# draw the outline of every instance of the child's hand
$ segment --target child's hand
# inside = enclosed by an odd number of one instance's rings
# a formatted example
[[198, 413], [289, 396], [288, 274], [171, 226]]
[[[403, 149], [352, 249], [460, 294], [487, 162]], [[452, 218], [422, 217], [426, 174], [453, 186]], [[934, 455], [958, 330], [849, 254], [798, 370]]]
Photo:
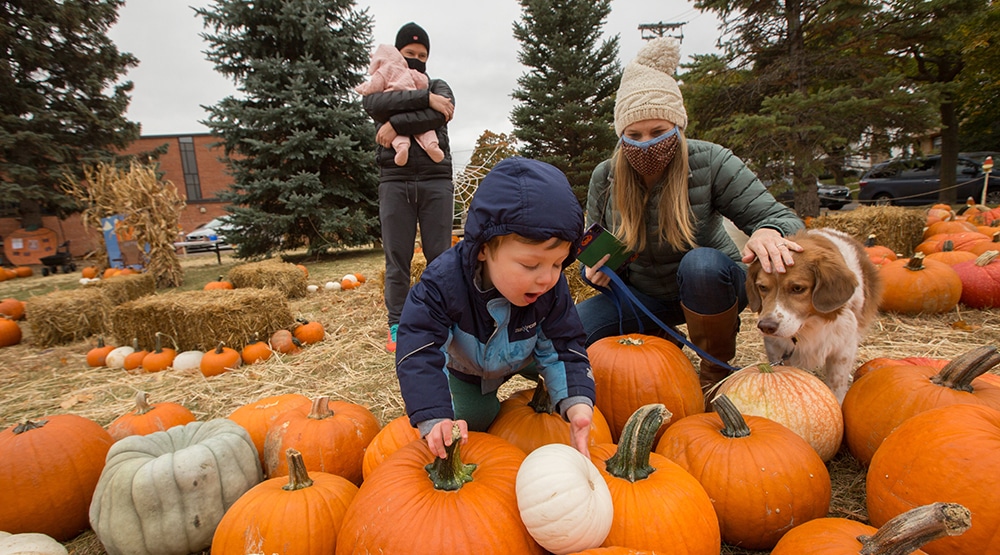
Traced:
[[585, 456], [589, 461], [589, 434], [593, 416], [593, 408], [584, 403], [579, 403], [570, 407], [567, 411], [567, 416], [570, 423], [571, 445]]
[[445, 447], [452, 445], [452, 430], [453, 424], [457, 424], [460, 430], [461, 436], [461, 445], [464, 445], [468, 439], [468, 433], [467, 422], [463, 420], [456, 420], [454, 421], [446, 419], [437, 423], [425, 437], [428, 447], [433, 454], [439, 458], [446, 458], [447, 455]]

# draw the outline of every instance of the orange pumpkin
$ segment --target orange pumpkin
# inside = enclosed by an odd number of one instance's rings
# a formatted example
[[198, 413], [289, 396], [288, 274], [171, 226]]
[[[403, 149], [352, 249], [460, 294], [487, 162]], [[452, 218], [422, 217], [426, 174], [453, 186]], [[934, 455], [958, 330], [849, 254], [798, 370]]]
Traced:
[[273, 351], [285, 354], [294, 354], [300, 351], [301, 342], [293, 336], [289, 330], [281, 329], [274, 332], [269, 340], [270, 346]]
[[273, 352], [269, 345], [265, 342], [255, 338], [255, 341], [245, 345], [241, 351], [241, 357], [244, 364], [252, 364], [259, 361], [267, 360], [272, 356]]
[[875, 240], [876, 236], [871, 233], [867, 238], [864, 244], [864, 248], [869, 258], [876, 266], [880, 266], [885, 263], [897, 259], [896, 253], [890, 248], [886, 246], [877, 244]]
[[966, 232], [938, 234], [930, 237], [917, 245], [914, 250], [925, 255], [942, 250], [945, 241], [951, 241], [956, 250], [966, 250], [972, 245], [979, 242], [990, 241], [989, 237], [975, 231], [966, 231]]
[[230, 290], [234, 289], [234, 285], [231, 282], [223, 280], [223, 276], [220, 275], [216, 280], [206, 283], [202, 290]]
[[611, 546], [613, 547], [600, 547], [576, 552], [571, 555], [656, 555], [654, 551], [636, 549], [624, 547]]
[[119, 417], [108, 425], [108, 432], [115, 441], [131, 435], [147, 435], [154, 432], [166, 430], [174, 426], [187, 424], [196, 420], [194, 414], [184, 406], [174, 402], [148, 403], [148, 394], [143, 391], [137, 391], [135, 398], [136, 409]]
[[1000, 409], [1000, 387], [977, 378], [1000, 362], [1000, 354], [994, 346], [983, 346], [972, 350], [953, 360], [940, 370], [932, 367], [905, 365], [883, 368], [865, 375], [852, 385], [844, 399], [845, 443], [854, 457], [866, 465], [872, 460], [872, 456], [890, 433], [905, 420], [919, 413], [942, 406], [961, 403], [983, 405]]
[[287, 459], [281, 456], [289, 447], [301, 451], [307, 469], [341, 475], [356, 484], [361, 484], [363, 475], [362, 466], [365, 449], [380, 429], [378, 421], [368, 409], [360, 405], [343, 401], [334, 401], [325, 396], [316, 397], [309, 408], [304, 406], [290, 410], [278, 416], [268, 429], [264, 444], [264, 460], [267, 477], [274, 477], [288, 475]]
[[856, 555], [863, 553], [926, 555], [919, 547], [933, 540], [962, 533], [971, 526], [971, 515], [968, 509], [958, 504], [950, 503], [933, 503], [912, 509], [887, 522], [881, 529], [850, 519], [831, 517], [812, 520], [797, 526], [784, 535], [769, 555]]
[[264, 467], [263, 454], [265, 440], [268, 429], [278, 416], [290, 410], [303, 406], [308, 406], [312, 403], [309, 398], [300, 394], [283, 394], [279, 395], [266, 397], [238, 407], [227, 417], [247, 430], [260, 456], [262, 467]]
[[96, 346], [89, 350], [86, 356], [86, 361], [89, 367], [101, 367], [105, 366], [105, 360], [107, 356], [116, 346], [105, 344], [103, 336], [99, 336], [97, 342]]
[[87, 266], [82, 269], [81, 274], [83, 278], [92, 279], [97, 278], [97, 268], [93, 266]]
[[307, 473], [301, 454], [290, 449], [285, 453], [290, 470], [288, 479], [280, 477], [267, 480], [255, 486], [241, 496], [225, 513], [216, 528], [212, 540], [211, 551], [213, 555], [242, 555], [248, 552], [248, 531], [253, 531], [255, 539], [253, 552], [261, 553], [293, 553], [297, 555], [329, 555], [335, 552], [338, 534], [348, 507], [358, 492], [358, 487], [342, 477], [322, 472]]
[[92, 420], [74, 414], [61, 414], [13, 425], [0, 433], [0, 488], [6, 501], [0, 504], [0, 529], [13, 534], [33, 532], [45, 534], [61, 542], [69, 541], [90, 527], [88, 519], [89, 507], [113, 439], [105, 429]]
[[968, 246], [965, 250], [976, 255], [980, 255], [992, 250], [1000, 250], [1000, 230], [990, 236], [990, 241], [978, 242]]
[[315, 343], [323, 340], [325, 336], [325, 331], [324, 327], [320, 322], [314, 321], [309, 321], [302, 319], [298, 319], [299, 324], [292, 331], [293, 336], [303, 345]]
[[770, 549], [793, 526], [814, 519], [823, 517], [828, 513], [832, 492], [830, 477], [824, 462], [810, 445], [792, 430], [768, 418], [742, 414], [726, 395], [720, 395], [711, 402], [717, 412], [693, 415], [677, 422], [666, 431], [657, 445], [656, 452], [675, 462], [697, 479], [712, 500], [721, 530], [722, 541], [749, 549]]
[[33, 269], [29, 266], [16, 266], [14, 270], [16, 277], [22, 278], [31, 277], [33, 274]]
[[872, 525], [881, 527], [892, 518], [914, 508], [940, 500], [961, 504], [972, 513], [973, 526], [960, 535], [942, 538], [927, 544], [922, 549], [930, 555], [985, 554], [1000, 553], [1000, 505], [997, 501], [997, 494], [1000, 490], [1000, 411], [983, 405], [958, 404], [929, 410], [916, 415], [899, 425], [876, 452], [866, 476], [866, 497], [867, 511]]
[[11, 298], [5, 298], [0, 301], [0, 315], [4, 315], [13, 320], [23, 320], [25, 316], [25, 311], [26, 303], [20, 300]]
[[[719, 555], [721, 548], [720, 525], [711, 501], [703, 486], [688, 472], [671, 460], [652, 451], [656, 433], [670, 413], [662, 404], [648, 404], [638, 409], [627, 422], [618, 445], [604, 444], [590, 447], [591, 459], [606, 481], [612, 496], [614, 510], [611, 529], [602, 546], [619, 546], [637, 549], [646, 549], [674, 555]], [[641, 525], [636, 525], [636, 515], [643, 515]]]
[[884, 357], [877, 357], [864, 363], [854, 372], [853, 381], [856, 381], [866, 374], [878, 369], [890, 366], [910, 365], [923, 366], [929, 366], [939, 370], [945, 367], [951, 359], [945, 359], [929, 357], [905, 357], [901, 359], [895, 359]]
[[928, 210], [926, 218], [926, 225], [928, 226], [940, 221], [946, 221], [954, 218], [955, 214], [950, 205], [942, 204], [935, 204]]
[[[487, 432], [507, 440], [527, 453], [543, 445], [554, 443], [571, 445], [570, 426], [551, 405], [551, 400], [543, 382], [539, 380], [535, 388], [515, 392], [501, 403], [499, 412]], [[610, 427], [600, 411], [595, 407], [590, 430], [590, 444], [612, 443], [612, 439]]]
[[674, 422], [688, 415], [704, 412], [704, 399], [697, 373], [691, 361], [676, 345], [659, 337], [636, 334], [607, 337], [595, 342], [587, 349], [596, 385], [596, 406], [608, 421], [614, 441], [618, 441], [625, 423], [638, 408], [650, 403], [663, 403], [674, 416]]
[[133, 352], [125, 356], [122, 366], [123, 370], [132, 370], [141, 369], [143, 361], [150, 351], [144, 349], [140, 350], [137, 338], [133, 338], [132, 346]]
[[962, 283], [962, 292], [960, 301], [971, 308], [984, 309], [1000, 307], [1000, 255], [1000, 250], [990, 250], [983, 253], [973, 260], [968, 261], [955, 265], [954, 268]]
[[362, 468], [363, 478], [367, 479], [371, 472], [383, 461], [403, 446], [413, 441], [420, 439], [419, 431], [410, 425], [408, 418], [405, 414], [392, 420], [381, 428], [365, 450]]
[[970, 217], [971, 222], [981, 225], [989, 223], [994, 221], [1000, 219], [1000, 206], [994, 208], [983, 210]]
[[22, 332], [16, 321], [10, 319], [5, 316], [0, 316], [0, 348], [16, 345], [22, 340]]
[[975, 259], [976, 255], [970, 251], [954, 249], [954, 243], [950, 240], [944, 242], [940, 251], [934, 252], [926, 255], [924, 260], [932, 260], [945, 263], [951, 267], [961, 262]]
[[[412, 555], [438, 555], [442, 553], [475, 553], [479, 555], [541, 555], [546, 553], [532, 538], [521, 520], [515, 490], [516, 474], [526, 455], [508, 442], [486, 433], [470, 431], [466, 444], [460, 441], [457, 432], [444, 460], [434, 456], [423, 441], [415, 441], [400, 448], [393, 456], [386, 459], [364, 482], [346, 514], [337, 543], [336, 555], [352, 555], [360, 553], [394, 553]], [[400, 525], [405, 522], [416, 523], [415, 518], [421, 523], [401, 534]]]
[[942, 221], [934, 223], [925, 228], [923, 235], [924, 240], [928, 239], [934, 235], [952, 233], [973, 232], [977, 232], [977, 228], [975, 224], [965, 220], [953, 220], [949, 221]]
[[144, 371], [150, 373], [159, 372], [171, 367], [177, 354], [176, 348], [162, 347], [161, 332], [156, 332], [155, 348], [142, 359], [141, 366]]
[[215, 349], [207, 352], [202, 357], [199, 364], [199, 368], [202, 374], [207, 377], [215, 376], [221, 374], [230, 369], [239, 367], [242, 361], [241, 353], [234, 349], [224, 346], [224, 342], [220, 341]]
[[938, 313], [948, 312], [957, 305], [961, 296], [962, 285], [960, 279], [951, 266], [939, 261], [925, 260], [925, 256], [918, 252], [912, 258], [893, 261], [882, 265], [879, 270], [885, 288], [879, 306], [881, 310], [905, 314]]
[[302, 271], [306, 278], [309, 274], [307, 267], [305, 265], [301, 264], [296, 264], [295, 266]]

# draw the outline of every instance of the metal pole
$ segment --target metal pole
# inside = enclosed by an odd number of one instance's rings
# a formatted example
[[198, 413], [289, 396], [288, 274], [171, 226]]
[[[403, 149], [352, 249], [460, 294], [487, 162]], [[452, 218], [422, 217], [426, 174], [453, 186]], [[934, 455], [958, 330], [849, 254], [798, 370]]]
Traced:
[[987, 156], [983, 163], [982, 167], [984, 171], [984, 184], [981, 196], [981, 204], [985, 206], [986, 205], [987, 191], [989, 183], [989, 179], [990, 175], [993, 165], [992, 156]]

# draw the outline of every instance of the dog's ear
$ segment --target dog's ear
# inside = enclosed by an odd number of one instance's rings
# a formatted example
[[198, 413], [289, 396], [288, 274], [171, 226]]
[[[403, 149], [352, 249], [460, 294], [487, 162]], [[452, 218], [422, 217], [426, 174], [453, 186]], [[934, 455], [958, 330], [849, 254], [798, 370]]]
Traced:
[[811, 261], [811, 266], [815, 279], [812, 297], [813, 306], [820, 312], [825, 313], [831, 312], [843, 306], [852, 296], [858, 284], [855, 274], [850, 269], [839, 254], [831, 251], [825, 255], [817, 257]]
[[745, 284], [745, 289], [751, 311], [758, 313], [762, 310], [762, 300], [758, 292], [756, 285], [756, 279], [758, 274], [761, 270], [761, 264], [756, 260], [748, 266], [747, 276]]

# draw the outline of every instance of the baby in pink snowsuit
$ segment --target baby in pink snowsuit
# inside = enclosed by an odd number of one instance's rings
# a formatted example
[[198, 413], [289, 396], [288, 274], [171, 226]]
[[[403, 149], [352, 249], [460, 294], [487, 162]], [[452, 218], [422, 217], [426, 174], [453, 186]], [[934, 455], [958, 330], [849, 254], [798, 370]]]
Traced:
[[[427, 89], [428, 85], [428, 77], [419, 71], [410, 68], [401, 53], [394, 46], [383, 44], [377, 47], [371, 58], [369, 73], [372, 79], [354, 88], [357, 92], [363, 95], [385, 91]], [[428, 155], [433, 162], [440, 162], [446, 157], [439, 145], [435, 130], [430, 130], [413, 136], [417, 143]], [[406, 166], [410, 144], [410, 136], [398, 135], [391, 143], [396, 154], [394, 160], [397, 166]]]

